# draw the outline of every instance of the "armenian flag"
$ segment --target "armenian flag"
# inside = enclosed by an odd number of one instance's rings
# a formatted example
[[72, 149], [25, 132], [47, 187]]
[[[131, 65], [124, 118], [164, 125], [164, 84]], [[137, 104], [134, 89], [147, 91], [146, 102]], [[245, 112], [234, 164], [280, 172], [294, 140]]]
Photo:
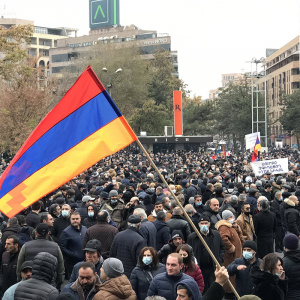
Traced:
[[258, 135], [257, 136], [257, 137], [254, 149], [252, 156], [251, 162], [258, 161], [259, 159], [259, 157], [258, 150], [262, 148], [261, 147], [260, 141]]
[[25, 142], [0, 178], [0, 211], [10, 218], [79, 174], [102, 159], [122, 149], [138, 139], [131, 128], [102, 84], [90, 66], [81, 75], [61, 100], [38, 125]]

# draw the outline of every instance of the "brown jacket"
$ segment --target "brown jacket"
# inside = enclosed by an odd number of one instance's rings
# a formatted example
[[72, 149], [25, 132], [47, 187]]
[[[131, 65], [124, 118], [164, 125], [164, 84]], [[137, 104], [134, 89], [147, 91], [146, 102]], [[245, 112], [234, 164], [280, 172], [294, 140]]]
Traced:
[[121, 276], [107, 280], [100, 287], [100, 289], [98, 293], [94, 296], [93, 300], [118, 300], [122, 299], [131, 300], [136, 300], [136, 295], [128, 279], [125, 275], [121, 275]]
[[232, 225], [229, 221], [225, 220], [221, 220], [216, 223], [215, 227], [219, 232], [225, 247], [225, 253], [223, 266], [227, 267], [230, 263], [231, 263], [237, 258], [241, 258], [242, 256], [242, 246], [240, 237], [236, 229], [232, 227]]
[[256, 240], [255, 230], [254, 228], [253, 219], [251, 215], [249, 215], [249, 221], [247, 220], [245, 215], [242, 213], [237, 219], [236, 221], [239, 226], [240, 226], [244, 240], [244, 241], [249, 240]]
[[[154, 222], [155, 221], [157, 216], [155, 211], [154, 209], [148, 217], [148, 219], [150, 222]], [[169, 221], [171, 219], [172, 215], [171, 213], [165, 211], [166, 213], [166, 221]]]

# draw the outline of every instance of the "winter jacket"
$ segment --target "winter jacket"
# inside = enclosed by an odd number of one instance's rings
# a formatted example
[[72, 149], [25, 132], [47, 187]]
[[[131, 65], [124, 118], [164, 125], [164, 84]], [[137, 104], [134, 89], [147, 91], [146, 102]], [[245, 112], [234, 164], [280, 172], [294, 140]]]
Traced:
[[147, 219], [146, 219], [141, 222], [141, 226], [139, 230], [139, 232], [143, 237], [145, 240], [148, 247], [153, 247], [155, 250], [156, 246], [156, 237], [157, 231], [155, 225]]
[[178, 215], [173, 215], [170, 220], [165, 223], [169, 226], [171, 234], [173, 231], [174, 230], [180, 230], [183, 234], [185, 242], [186, 241], [188, 236], [191, 232], [189, 225], [189, 224], [182, 216]]
[[[151, 223], [152, 222], [156, 221], [157, 215], [155, 210], [154, 209], [148, 217], [148, 219]], [[172, 216], [173, 215], [165, 210], [163, 210], [166, 214], [166, 221], [169, 221], [171, 218]]]
[[[253, 267], [257, 266], [259, 267], [262, 261], [261, 259], [258, 259], [252, 264], [248, 261], [242, 257], [243, 258], [238, 258], [234, 260], [231, 264], [227, 266], [227, 270], [230, 277], [236, 275], [236, 281], [235, 279], [236, 286], [235, 286], [237, 291], [240, 296], [251, 294], [254, 286], [250, 274]], [[242, 271], [237, 270], [238, 265], [244, 265], [248, 268]]]
[[[69, 279], [69, 283], [72, 283], [76, 281], [78, 277], [79, 271], [79, 269], [82, 263], [86, 262], [85, 261], [81, 261], [74, 265], [71, 275]], [[96, 272], [100, 279], [100, 270], [102, 266], [103, 260], [104, 262], [102, 255], [99, 260], [95, 265]]]
[[104, 259], [108, 258], [111, 247], [112, 244], [115, 237], [118, 232], [117, 228], [111, 225], [110, 225], [106, 222], [98, 222], [98, 223], [87, 229], [85, 236], [84, 235], [83, 248], [84, 248], [89, 240], [96, 239], [100, 241], [101, 243], [102, 248], [102, 252], [101, 253]]
[[252, 280], [254, 285], [254, 289], [252, 293], [253, 294], [259, 297], [263, 300], [284, 300], [287, 292], [288, 284], [288, 279], [280, 280], [278, 276], [272, 274], [267, 272], [261, 271], [257, 265], [256, 267], [252, 268], [251, 273]]
[[[54, 242], [49, 241], [41, 237], [37, 237], [37, 239], [28, 242], [23, 245], [18, 256], [17, 271], [18, 280], [22, 279], [21, 278], [21, 264], [25, 261], [33, 260], [36, 255], [41, 252], [45, 252], [49, 253], [54, 256], [57, 260], [57, 267], [54, 279], [56, 283], [56, 287], [59, 288], [63, 281], [64, 273], [65, 269], [64, 268], [64, 262], [62, 253], [58, 245]], [[54, 281], [51, 283], [54, 284]]]
[[52, 255], [48, 253], [44, 252], [40, 252], [34, 259], [33, 267], [32, 272], [32, 278], [24, 281], [20, 282], [15, 291], [14, 300], [54, 300], [59, 294], [57, 289], [53, 287], [50, 283], [54, 277], [55, 271], [57, 267], [57, 259]]
[[298, 236], [300, 236], [300, 215], [299, 211], [295, 208], [295, 203], [288, 198], [283, 201], [287, 204], [287, 205], [284, 211], [284, 217], [286, 221], [287, 229], [289, 232], [294, 234]]
[[98, 276], [97, 275], [94, 283], [93, 286], [87, 295], [85, 295], [84, 291], [78, 279], [74, 282], [67, 284], [64, 288], [61, 294], [69, 294], [73, 296], [76, 300], [90, 300], [95, 299], [94, 297], [99, 290], [101, 285], [100, 280]]
[[54, 239], [55, 242], [58, 242], [59, 240], [59, 238], [63, 230], [67, 228], [71, 223], [70, 222], [70, 218], [66, 218], [61, 216], [60, 217], [55, 219], [53, 226], [51, 229], [51, 234]]
[[81, 226], [79, 230], [71, 225], [70, 225], [62, 232], [60, 236], [59, 243], [60, 247], [65, 259], [66, 260], [73, 263], [74, 264], [80, 261], [84, 261], [83, 243], [84, 237], [87, 230], [86, 226]]
[[288, 291], [285, 300], [296, 300], [300, 299], [300, 288], [299, 290], [300, 284], [300, 250], [289, 250], [291, 251], [286, 251], [282, 260], [283, 260], [283, 268], [285, 272], [285, 274], [288, 279]]
[[224, 261], [223, 265], [226, 267], [227, 266], [235, 260], [233, 259], [240, 258], [242, 255], [242, 247], [240, 238], [238, 233], [236, 230], [229, 221], [225, 220], [220, 220], [215, 226], [218, 230], [224, 244], [225, 250], [225, 254]]
[[282, 222], [281, 218], [280, 209], [282, 201], [279, 201], [275, 198], [271, 203], [271, 211], [275, 213], [276, 217], [276, 225], [278, 226], [282, 226]]
[[121, 275], [121, 276], [107, 280], [101, 284], [99, 292], [97, 293], [93, 299], [94, 300], [118, 300], [122, 299], [131, 300], [136, 300], [136, 295], [128, 279], [125, 275]]
[[201, 270], [198, 265], [195, 264], [196, 268], [196, 270], [194, 271], [189, 269], [187, 265], [184, 268], [184, 273], [190, 276], [194, 279], [198, 286], [199, 290], [201, 293], [202, 295], [204, 288], [204, 281], [203, 276]]
[[166, 272], [156, 275], [150, 284], [149, 289], [147, 293], [147, 296], [151, 296], [155, 295], [159, 296], [164, 297], [168, 300], [172, 300], [176, 299], [177, 295], [176, 287], [179, 282], [185, 279], [187, 279], [194, 280], [189, 276], [181, 272], [176, 276], [166, 274], [168, 273]]
[[159, 220], [155, 220], [153, 223], [155, 226], [157, 231], [156, 240], [156, 249], [157, 251], [161, 249], [165, 244], [167, 244], [171, 237], [170, 229], [165, 222]]
[[215, 229], [215, 224], [222, 219], [219, 213], [218, 212], [214, 212], [209, 206], [205, 206], [205, 210], [203, 214], [204, 215], [208, 216], [210, 219], [210, 227], [211, 229]]
[[10, 225], [10, 226], [5, 228], [2, 233], [1, 241], [3, 245], [3, 247], [5, 246], [5, 242], [8, 236], [12, 235], [16, 235], [17, 236], [18, 231], [20, 227], [19, 224], [15, 224], [17, 225]]
[[221, 285], [216, 282], [213, 282], [212, 284], [203, 296], [202, 299], [203, 300], [222, 300], [225, 294], [225, 291]]
[[79, 213], [81, 217], [81, 221], [82, 221], [86, 218], [88, 217], [88, 213], [86, 203], [84, 202], [82, 202], [81, 207], [77, 208], [75, 211]]
[[106, 210], [109, 212], [110, 216], [110, 217], [116, 224], [118, 229], [122, 228], [125, 225], [123, 224], [124, 218], [125, 206], [123, 200], [119, 199], [118, 198], [118, 202], [116, 206], [112, 206], [110, 202], [111, 201], [106, 201], [104, 205], [102, 206], [101, 210]]
[[89, 217], [88, 215], [88, 217], [84, 219], [82, 224], [88, 228], [96, 224], [97, 223], [97, 219], [98, 209], [96, 205], [92, 204], [88, 205], [91, 206], [92, 206], [94, 210], [94, 215], [93, 217]]
[[249, 203], [251, 208], [251, 211], [254, 211], [257, 207], [257, 199], [253, 196], [255, 195], [250, 195], [248, 196], [247, 197], [247, 203]]
[[3, 294], [10, 286], [14, 285], [17, 281], [17, 277], [16, 273], [18, 256], [19, 255], [19, 251], [15, 252], [17, 253], [12, 253], [5, 251], [2, 256], [2, 262], [0, 272], [0, 290], [1, 290]]
[[124, 269], [124, 273], [129, 279], [133, 269], [134, 269], [137, 263], [139, 254], [144, 247], [146, 247], [146, 243], [143, 237], [138, 233], [138, 229], [134, 227], [128, 227], [125, 231], [120, 232], [116, 235], [111, 248], [110, 253], [110, 257], [115, 257], [122, 261]]
[[[256, 240], [255, 230], [254, 228], [253, 219], [251, 215], [251, 213], [248, 217], [242, 213], [237, 219], [236, 221], [239, 226], [240, 226], [242, 233], [244, 241], [249, 240]], [[249, 217], [249, 221], [248, 219]]]
[[[195, 232], [189, 235], [187, 243], [193, 248], [194, 255], [197, 260], [198, 264], [200, 268], [215, 268], [215, 264], [211, 258], [209, 254], [199, 238]], [[220, 235], [218, 231], [209, 229], [209, 232], [207, 236], [204, 235], [200, 232], [205, 241], [209, 246], [212, 252], [220, 264], [222, 264], [224, 260], [224, 255], [225, 251], [223, 242]]]
[[195, 185], [191, 185], [191, 186], [187, 188], [186, 195], [186, 201], [188, 201], [190, 197], [193, 197], [198, 194], [202, 192], [198, 190], [200, 189]]
[[[185, 286], [189, 291], [192, 296], [191, 300], [198, 300], [202, 299], [202, 291], [201, 294], [198, 288], [197, 290], [197, 285], [194, 280], [190, 279], [185, 279], [176, 284], [176, 289], [177, 291], [177, 286], [181, 284]], [[204, 283], [203, 284], [204, 286]]]
[[26, 216], [26, 221], [27, 225], [31, 227], [36, 228], [39, 223], [40, 225], [40, 216], [36, 213], [32, 211]]
[[273, 247], [275, 233], [276, 229], [276, 216], [273, 212], [267, 211], [261, 211], [253, 217], [253, 220], [255, 231], [257, 238], [257, 254], [259, 258], [263, 258], [266, 255], [274, 252], [274, 245]]
[[158, 267], [153, 269], [152, 265], [143, 267], [143, 269], [141, 266], [137, 265], [133, 270], [130, 277], [130, 281], [131, 285], [137, 296], [137, 300], [144, 300], [147, 296], [147, 292], [149, 288], [151, 282], [153, 278], [157, 275], [166, 271], [165, 265], [159, 263]]

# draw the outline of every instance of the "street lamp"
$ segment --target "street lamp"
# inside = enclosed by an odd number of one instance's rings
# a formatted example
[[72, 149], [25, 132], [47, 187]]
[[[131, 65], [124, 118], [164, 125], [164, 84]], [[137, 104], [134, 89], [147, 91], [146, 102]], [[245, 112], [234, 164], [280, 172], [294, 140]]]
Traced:
[[[123, 71], [121, 68], [119, 68], [114, 72], [109, 74], [108, 77], [109, 75], [109, 80], [107, 85], [108, 91], [111, 97], [112, 93], [112, 77], [113, 75]], [[107, 73], [108, 71], [106, 67], [102, 68], [102, 71]]]

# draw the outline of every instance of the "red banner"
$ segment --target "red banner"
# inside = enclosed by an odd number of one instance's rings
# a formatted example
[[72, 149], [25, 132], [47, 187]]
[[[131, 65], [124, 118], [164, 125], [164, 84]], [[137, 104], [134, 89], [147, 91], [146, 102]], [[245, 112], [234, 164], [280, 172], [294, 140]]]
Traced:
[[182, 109], [182, 95], [181, 91], [174, 91], [174, 132], [175, 136], [182, 136], [183, 134], [183, 128]]

